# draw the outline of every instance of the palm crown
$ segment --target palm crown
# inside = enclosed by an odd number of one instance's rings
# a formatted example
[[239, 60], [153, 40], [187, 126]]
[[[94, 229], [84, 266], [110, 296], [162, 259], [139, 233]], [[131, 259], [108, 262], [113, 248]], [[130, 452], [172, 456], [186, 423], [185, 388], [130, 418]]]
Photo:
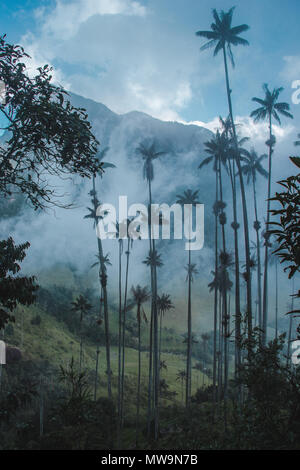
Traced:
[[211, 31], [197, 31], [195, 35], [208, 39], [208, 42], [204, 44], [200, 49], [203, 50], [214, 47], [214, 57], [218, 54], [219, 51], [224, 50], [226, 46], [232, 64], [234, 67], [234, 61], [231, 46], [244, 45], [244, 46], [249, 45], [248, 41], [240, 37], [239, 34], [248, 30], [249, 26], [245, 24], [239, 25], [241, 26], [232, 27], [232, 19], [234, 7], [227, 12], [221, 11], [220, 15], [215, 8], [212, 12], [215, 22], [211, 24]]
[[137, 153], [141, 155], [144, 161], [143, 172], [143, 177], [148, 181], [152, 181], [154, 178], [154, 174], [153, 161], [159, 157], [165, 154], [166, 152], [157, 150], [155, 142], [151, 142], [153, 143], [150, 145], [145, 144], [147, 143], [141, 143], [137, 149], [136, 150]]
[[279, 95], [283, 91], [282, 87], [278, 88], [274, 88], [272, 92], [269, 88], [267, 84], [263, 84], [263, 90], [265, 94], [264, 100], [256, 97], [252, 98], [252, 101], [257, 102], [260, 106], [260, 107], [251, 112], [250, 116], [253, 117], [255, 122], [264, 120], [269, 119], [272, 117], [281, 125], [281, 121], [279, 115], [280, 113], [286, 117], [293, 118], [292, 114], [288, 112], [290, 108], [288, 103], [282, 102], [278, 102]]
[[227, 136], [225, 131], [221, 133], [219, 129], [211, 140], [204, 143], [205, 147], [205, 151], [209, 156], [204, 159], [199, 166], [200, 170], [203, 166], [213, 162], [213, 170], [217, 172], [219, 163], [220, 161], [224, 165], [226, 165], [227, 160], [229, 156], [229, 144], [230, 142]]
[[267, 154], [264, 154], [259, 157], [253, 148], [250, 152], [244, 148], [242, 160], [244, 164], [242, 168], [242, 172], [246, 175], [247, 180], [248, 185], [251, 179], [255, 182], [257, 174], [263, 175], [266, 179], [268, 177], [268, 173], [263, 167], [261, 163], [263, 159], [267, 158]]
[[197, 200], [199, 191], [198, 190], [194, 191], [190, 189], [189, 189], [185, 191], [184, 191], [182, 195], [177, 195], [176, 197], [178, 198], [176, 202], [181, 205], [188, 204], [196, 205], [201, 203]]
[[146, 258], [146, 259], [142, 262], [148, 266], [154, 266], [159, 267], [163, 266], [163, 262], [161, 260], [161, 255], [156, 252], [158, 251], [154, 250], [151, 250]]
[[163, 293], [160, 297], [158, 294], [157, 299], [157, 305], [160, 312], [163, 316], [165, 313], [165, 312], [173, 308], [174, 308], [174, 306], [171, 301], [170, 296], [171, 295], [165, 294]]

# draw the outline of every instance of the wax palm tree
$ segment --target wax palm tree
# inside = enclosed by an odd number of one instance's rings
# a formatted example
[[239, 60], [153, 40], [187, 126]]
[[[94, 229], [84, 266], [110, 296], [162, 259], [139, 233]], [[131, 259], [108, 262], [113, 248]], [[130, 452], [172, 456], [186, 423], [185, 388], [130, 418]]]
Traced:
[[[223, 132], [217, 131], [211, 140], [205, 143], [205, 151], [209, 156], [203, 160], [199, 166], [200, 170], [205, 165], [209, 163], [213, 163], [213, 169], [216, 175], [216, 199], [214, 207], [215, 221], [215, 273], [217, 273], [218, 267], [218, 218], [221, 225], [222, 231], [223, 250], [226, 250], [225, 233], [226, 215], [224, 211], [226, 205], [223, 200], [223, 194], [222, 169], [223, 165], [226, 170], [229, 157], [230, 144], [230, 140], [228, 136], [230, 126], [229, 125], [229, 118], [225, 121], [221, 120], [221, 124], [224, 129]], [[213, 400], [215, 403], [216, 395], [216, 363], [217, 359], [216, 350], [217, 326], [217, 318], [218, 292], [217, 287], [215, 287], [214, 310], [214, 350], [213, 373]], [[239, 290], [236, 288], [237, 299], [236, 303], [237, 311], [239, 311]], [[239, 316], [237, 313], [236, 317], [237, 327], [239, 323]], [[235, 236], [237, 236], [237, 232], [235, 230]]]
[[[155, 264], [150, 263], [151, 288], [152, 302], [151, 309], [150, 332], [149, 374], [148, 397], [148, 437], [150, 434], [151, 412], [152, 380], [152, 359], [154, 363], [154, 406], [155, 438], [158, 438], [158, 418], [159, 382], [158, 342], [158, 329], [157, 296], [157, 275], [156, 271], [157, 267]], [[154, 170], [153, 161], [166, 154], [166, 151], [158, 150], [157, 145], [154, 141], [150, 144], [145, 141], [140, 144], [136, 150], [136, 153], [141, 156], [144, 162], [143, 169], [143, 178], [147, 181], [148, 185], [149, 202], [148, 215], [149, 239], [149, 255], [151, 258], [151, 252], [155, 250], [155, 241], [152, 236], [151, 225], [152, 188], [152, 182], [154, 178]], [[151, 347], [153, 343], [154, 348]]]
[[[98, 253], [100, 264], [99, 277], [101, 289], [101, 300], [103, 296], [104, 318], [105, 337], [106, 347], [107, 379], [108, 395], [111, 399], [111, 378], [110, 355], [110, 338], [109, 321], [108, 308], [107, 285], [107, 270], [104, 261], [102, 241], [100, 237], [97, 237]], [[92, 185], [92, 189], [89, 193], [91, 200], [92, 207], [88, 209], [89, 213], [83, 218], [91, 218], [94, 222], [94, 227], [97, 226], [98, 222], [103, 216], [97, 216], [97, 209], [100, 203], [97, 197], [96, 186], [96, 176], [93, 176]], [[102, 162], [109, 148], [106, 148], [96, 156], [102, 164], [102, 168], [113, 168], [116, 166], [107, 162]], [[102, 178], [102, 171], [99, 176]]]
[[[235, 146], [233, 140], [233, 134], [230, 116], [225, 119], [219, 116], [219, 122], [228, 141], [227, 146], [227, 155], [225, 155], [226, 161], [226, 168], [230, 178], [232, 193], [233, 221], [231, 225], [234, 232], [235, 269], [235, 376], [238, 378], [241, 362], [241, 320], [240, 297], [240, 282], [239, 259], [239, 251], [238, 230], [240, 226], [238, 222], [237, 211], [237, 193], [236, 174], [235, 150]], [[240, 153], [242, 153], [244, 143], [249, 139], [245, 137], [237, 140]]]
[[120, 235], [122, 221], [119, 225], [118, 221], [116, 224], [116, 234], [118, 241], [119, 249], [118, 272], [118, 279], [119, 301], [119, 308], [118, 331], [118, 434], [117, 438], [118, 442], [118, 448], [120, 448], [120, 444], [121, 420], [121, 398], [122, 362], [122, 264], [123, 244], [124, 240]]
[[[193, 274], [196, 274], [196, 265], [191, 263], [191, 251], [189, 248], [188, 253], [188, 261], [187, 270], [188, 292], [188, 335], [187, 350], [186, 383], [186, 406], [189, 406], [190, 402], [191, 392], [191, 371], [192, 337], [192, 300], [191, 289], [193, 278]], [[189, 235], [191, 234], [192, 216], [192, 210], [193, 206], [200, 203], [198, 200], [198, 190], [194, 191], [190, 189], [186, 189], [181, 195], [177, 195], [177, 204], [183, 205], [189, 205], [189, 218], [188, 222], [189, 226]]]
[[283, 91], [283, 87], [275, 88], [271, 91], [267, 84], [263, 84], [263, 90], [265, 95], [263, 99], [255, 97], [251, 99], [260, 105], [258, 108], [251, 112], [250, 116], [254, 118], [254, 122], [267, 121], [269, 128], [269, 138], [266, 143], [268, 147], [268, 189], [267, 204], [266, 227], [266, 240], [265, 249], [264, 272], [263, 297], [262, 342], [265, 346], [267, 338], [268, 304], [268, 241], [268, 230], [270, 218], [271, 177], [272, 173], [272, 157], [276, 140], [273, 134], [273, 119], [279, 124], [281, 124], [280, 114], [289, 118], [293, 118], [292, 114], [289, 111], [290, 108], [288, 103], [282, 102], [278, 102], [279, 95]]
[[223, 299], [222, 306], [222, 325], [224, 345], [224, 397], [225, 419], [225, 428], [227, 425], [227, 402], [228, 380], [228, 366], [229, 368], [228, 359], [229, 359], [228, 352], [228, 343], [230, 336], [229, 327], [230, 321], [230, 317], [228, 313], [227, 306], [227, 294], [231, 289], [233, 284], [231, 280], [230, 281], [229, 270], [234, 264], [232, 256], [228, 251], [221, 251], [219, 256], [218, 279], [218, 283], [222, 299]]
[[266, 178], [268, 177], [268, 172], [262, 167], [262, 161], [268, 156], [265, 154], [258, 156], [254, 149], [250, 151], [244, 149], [242, 158], [243, 162], [242, 170], [244, 175], [246, 176], [246, 180], [247, 184], [252, 183], [253, 190], [254, 204], [255, 215], [254, 228], [256, 232], [256, 244], [257, 266], [257, 282], [258, 304], [258, 315], [259, 319], [258, 323], [260, 328], [262, 328], [262, 307], [261, 274], [260, 242], [260, 237], [259, 233], [261, 226], [261, 224], [258, 219], [257, 201], [256, 192], [256, 180], [258, 174]]
[[[122, 355], [121, 378], [121, 397], [120, 414], [120, 418], [121, 426], [123, 426], [124, 414], [124, 394], [125, 372], [125, 342], [126, 320], [127, 305], [129, 270], [129, 264], [130, 256], [133, 244], [133, 239], [129, 235], [127, 231], [127, 247], [125, 252], [126, 258], [126, 267], [125, 278], [124, 297], [123, 308], [122, 329], [122, 339], [121, 343]], [[126, 226], [128, 232], [129, 225], [132, 219], [127, 219], [124, 223]]]
[[[145, 264], [150, 268], [152, 283], [152, 287], [151, 291], [152, 297], [150, 330], [150, 349], [149, 353], [150, 359], [153, 353], [153, 367], [154, 389], [153, 387], [154, 395], [154, 436], [156, 440], [158, 436], [159, 416], [159, 390], [160, 386], [159, 379], [159, 355], [158, 330], [157, 297], [157, 268], [162, 267], [163, 263], [161, 259], [161, 255], [157, 252], [154, 245], [149, 251], [149, 254], [143, 262]], [[152, 379], [152, 358], [149, 361], [149, 375], [148, 398], [148, 434], [150, 434], [151, 416]], [[155, 298], [155, 303], [153, 300], [153, 294]], [[153, 349], [151, 348], [153, 343]]]
[[170, 295], [163, 293], [161, 296], [157, 295], [157, 301], [158, 313], [160, 316], [159, 338], [159, 360], [161, 363], [161, 354], [162, 334], [162, 323], [165, 313], [174, 307], [170, 298]]
[[138, 335], [138, 378], [137, 397], [136, 420], [136, 447], [138, 444], [139, 427], [140, 413], [140, 401], [141, 379], [141, 324], [142, 320], [147, 321], [146, 315], [142, 306], [145, 302], [149, 300], [150, 294], [147, 287], [142, 287], [138, 284], [136, 287], [132, 286], [131, 290], [133, 298], [133, 302], [137, 308], [137, 313]]
[[176, 376], [176, 381], [180, 381], [181, 383], [181, 393], [182, 401], [183, 403], [184, 391], [184, 381], [186, 381], [186, 370], [181, 370], [180, 372], [179, 370]]
[[[243, 45], [249, 45], [248, 41], [238, 36], [249, 29], [249, 25], [243, 24], [232, 28], [232, 19], [234, 8], [232, 8], [227, 12], [221, 11], [219, 15], [215, 8], [213, 11], [214, 23], [212, 23], [210, 31], [199, 31], [195, 34], [209, 40], [200, 48], [203, 50], [214, 47], [214, 57], [222, 50], [224, 64], [227, 96], [233, 143], [234, 147], [234, 156], [237, 166], [239, 177], [242, 201], [244, 226], [245, 248], [248, 276], [250, 280], [250, 268], [249, 264], [250, 258], [250, 250], [248, 220], [246, 198], [244, 183], [241, 167], [239, 147], [233, 115], [232, 99], [231, 98], [232, 91], [230, 87], [229, 79], [227, 55], [234, 67], [234, 61], [232, 51], [232, 46]], [[252, 316], [251, 293], [251, 281], [247, 285], [247, 303], [248, 329], [250, 335], [252, 332]]]
[[80, 317], [79, 319], [80, 321], [80, 349], [79, 366], [80, 372], [82, 367], [83, 353], [83, 342], [82, 325], [83, 319], [85, 315], [87, 315], [90, 310], [91, 310], [92, 306], [83, 295], [79, 295], [73, 303], [72, 301], [72, 306], [71, 310], [77, 313], [79, 313]]

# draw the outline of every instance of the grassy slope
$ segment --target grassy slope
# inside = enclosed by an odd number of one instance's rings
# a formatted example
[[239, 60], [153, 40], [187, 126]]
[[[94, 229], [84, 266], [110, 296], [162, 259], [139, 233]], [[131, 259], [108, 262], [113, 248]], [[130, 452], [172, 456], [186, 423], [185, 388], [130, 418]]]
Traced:
[[[73, 354], [75, 361], [79, 359], [79, 338], [73, 335], [63, 323], [58, 321], [52, 316], [44, 312], [36, 305], [29, 308], [21, 308], [16, 311], [16, 323], [14, 326], [14, 335], [8, 340], [21, 348], [24, 354], [24, 359], [49, 361], [50, 364], [58, 368], [61, 365], [66, 365], [70, 360]], [[169, 386], [169, 391], [176, 391], [178, 394], [176, 399], [181, 401], [181, 383], [176, 380], [176, 376], [179, 370], [185, 369], [185, 360], [184, 355], [180, 355], [169, 353], [162, 353], [161, 359], [165, 361], [167, 365], [167, 370], [163, 370], [161, 377], [165, 379]], [[126, 375], [130, 390], [134, 391], [137, 378], [137, 366], [138, 354], [136, 349], [130, 348], [126, 348]], [[84, 342], [84, 367], [89, 371], [95, 370], [96, 350], [96, 344]], [[102, 345], [100, 349], [99, 374], [99, 395], [105, 395], [106, 391], [105, 368], [106, 370], [105, 357], [105, 349]], [[116, 394], [118, 359], [118, 348], [115, 346], [111, 346], [111, 358], [113, 374], [113, 390], [115, 396]], [[148, 351], [142, 353], [142, 381], [146, 387], [148, 372]], [[201, 372], [193, 371], [193, 380], [192, 387], [194, 393], [198, 384], [202, 384], [203, 377]], [[38, 314], [42, 317], [41, 325], [31, 325], [31, 319]], [[205, 384], [210, 381], [205, 375]], [[23, 336], [22, 333], [22, 322], [23, 324]]]

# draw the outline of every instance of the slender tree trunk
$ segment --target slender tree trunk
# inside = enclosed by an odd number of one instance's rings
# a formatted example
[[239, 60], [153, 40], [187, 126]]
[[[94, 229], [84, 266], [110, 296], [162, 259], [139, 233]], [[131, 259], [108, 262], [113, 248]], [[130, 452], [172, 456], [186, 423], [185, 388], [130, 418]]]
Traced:
[[[149, 364], [148, 387], [148, 395], [147, 426], [147, 430], [148, 438], [150, 438], [151, 432], [151, 426], [153, 414], [152, 404], [153, 384], [153, 336], [154, 314], [154, 270], [152, 265], [150, 265], [151, 297], [151, 311], [150, 326], [149, 349]], [[152, 251], [152, 240], [151, 217], [151, 207], [152, 201], [151, 182], [149, 179], [148, 183], [149, 197], [148, 222], [149, 238], [149, 254], [151, 257]]]
[[123, 240], [119, 240], [119, 299], [119, 316], [118, 347], [118, 448], [120, 448], [120, 443], [121, 435], [120, 437], [121, 429], [121, 395], [122, 373], [122, 258]]
[[[227, 428], [227, 396], [228, 378], [227, 349], [228, 335], [227, 337], [228, 324], [227, 301], [227, 286], [221, 286], [222, 296], [222, 321], [223, 327], [224, 349], [224, 407], [225, 415], [224, 413], [225, 428]], [[220, 195], [221, 200], [223, 203], [223, 191], [222, 182], [221, 163], [219, 159], [219, 173]], [[223, 222], [221, 225], [222, 230], [222, 234], [223, 252], [226, 253], [226, 247], [225, 226]]]
[[238, 231], [237, 212], [236, 184], [235, 171], [235, 163], [233, 159], [232, 168], [230, 162], [228, 162], [229, 170], [231, 181], [232, 190], [233, 208], [234, 237], [235, 259], [235, 377], [238, 378], [239, 371], [241, 363], [241, 321], [240, 298], [240, 283], [239, 260]]
[[269, 114], [269, 163], [268, 186], [267, 213], [266, 218], [266, 229], [265, 248], [264, 271], [263, 298], [263, 305], [262, 336], [262, 344], [266, 346], [267, 338], [267, 333], [268, 311], [268, 268], [269, 256], [268, 251], [269, 237], [266, 235], [269, 229], [270, 213], [271, 182], [272, 160], [273, 147], [272, 142], [272, 121], [271, 114]]
[[[262, 304], [261, 299], [262, 301], [261, 288], [261, 267], [260, 248], [259, 227], [258, 228], [258, 224], [255, 229], [256, 233], [256, 237], [257, 257], [257, 278], [258, 300], [258, 320], [259, 328], [262, 328]], [[253, 190], [254, 200], [255, 216], [257, 224], [258, 222], [258, 218], [257, 201], [256, 192], [255, 177], [256, 176], [252, 175]]]
[[[153, 311], [154, 315], [153, 322], [153, 330], [154, 352], [154, 412], [154, 418], [155, 436], [155, 440], [157, 440], [159, 431], [159, 390], [160, 386], [159, 381], [159, 365], [158, 360], [159, 356], [158, 351], [158, 325], [157, 302], [157, 271], [155, 265], [153, 271], [154, 290]], [[155, 243], [153, 239], [153, 252], [155, 252]]]
[[[190, 404], [191, 392], [191, 361], [192, 339], [192, 329], [191, 306], [191, 275], [190, 271], [191, 263], [191, 250], [189, 250], [188, 255], [188, 312], [188, 326], [187, 349], [187, 362], [186, 385], [186, 404], [187, 408]], [[191, 222], [189, 219], [189, 225]], [[191, 213], [190, 216], [191, 219]]]
[[[224, 43], [223, 48], [223, 52], [225, 73], [228, 104], [231, 123], [232, 128], [236, 154], [236, 161], [238, 170], [240, 185], [242, 201], [243, 215], [244, 227], [245, 249], [246, 264], [247, 284], [247, 313], [248, 335], [249, 338], [252, 337], [252, 307], [251, 284], [250, 259], [250, 254], [249, 231], [247, 209], [246, 197], [243, 177], [240, 160], [240, 155], [233, 114], [231, 96], [231, 91], [229, 83], [229, 78], [226, 52]], [[248, 352], [251, 353], [251, 346], [249, 343], [249, 348]]]
[[152, 402], [153, 372], [153, 318], [153, 309], [151, 304], [150, 332], [149, 337], [149, 360], [148, 383], [148, 395], [147, 418], [147, 432], [148, 438], [150, 438], [151, 432], [152, 410]]
[[[104, 320], [106, 351], [107, 377], [108, 396], [111, 400], [112, 395], [111, 388], [111, 376], [110, 353], [110, 342], [109, 319], [108, 309], [107, 286], [107, 279], [106, 268], [104, 262], [102, 243], [101, 239], [97, 236], [98, 251], [100, 266], [100, 282], [103, 294], [104, 316]], [[97, 209], [96, 199], [95, 178], [93, 176], [93, 191], [94, 195], [93, 197], [95, 214]], [[95, 222], [97, 224], [98, 221], [95, 215]]]
[[161, 354], [162, 338], [162, 321], [163, 313], [160, 309], [160, 319], [159, 336], [159, 366], [161, 362]]
[[94, 393], [94, 401], [96, 401], [97, 397], [98, 379], [98, 372], [99, 358], [100, 350], [98, 345], [96, 352], [96, 359], [95, 376]]
[[123, 314], [123, 320], [122, 343], [122, 368], [121, 391], [121, 427], [123, 427], [124, 421], [124, 392], [125, 370], [125, 341], [126, 319], [127, 300], [128, 286], [128, 278], [129, 268], [130, 246], [130, 239], [128, 236], [128, 242], [126, 255], [127, 259], [126, 264], [125, 287], [124, 297]]
[[[215, 214], [215, 277], [216, 283], [214, 291], [214, 320], [213, 343], [213, 401], [213, 423], [215, 418], [215, 410], [217, 394], [217, 332], [218, 300], [218, 287], [217, 283], [218, 275], [218, 214], [216, 209]], [[216, 203], [218, 200], [218, 173], [216, 169]]]
[[139, 428], [140, 412], [140, 401], [141, 379], [141, 325], [140, 308], [141, 308], [140, 304], [138, 304], [137, 309], [138, 309], [137, 313], [138, 325], [138, 377], [137, 398], [137, 404], [136, 425], [136, 448], [138, 445]]

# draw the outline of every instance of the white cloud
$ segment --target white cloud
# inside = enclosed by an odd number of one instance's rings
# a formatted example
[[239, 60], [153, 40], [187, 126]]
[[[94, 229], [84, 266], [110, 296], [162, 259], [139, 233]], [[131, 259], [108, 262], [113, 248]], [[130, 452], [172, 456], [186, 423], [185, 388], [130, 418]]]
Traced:
[[200, 56], [193, 35], [189, 36], [183, 31], [176, 30], [168, 23], [161, 24], [150, 11], [138, 1], [126, 0], [75, 0], [64, 2], [58, 0], [52, 10], [41, 8], [36, 11], [37, 31], [23, 36], [22, 43], [33, 59], [30, 64], [32, 68], [48, 63], [54, 65], [54, 79], [68, 90], [103, 103], [116, 112], [122, 114], [133, 110], [142, 111], [163, 120], [179, 120], [181, 112], [189, 105], [192, 99], [192, 87], [201, 91], [200, 83], [207, 81], [207, 76], [198, 75], [200, 63], [206, 69], [206, 56]]
[[[268, 127], [265, 122], [261, 122], [255, 123], [251, 117], [247, 116], [237, 116], [235, 120], [237, 127], [238, 132], [243, 136], [248, 137], [257, 144], [265, 143], [269, 136], [268, 133]], [[273, 133], [275, 136], [278, 143], [285, 141], [289, 137], [296, 131], [295, 126], [288, 124], [281, 126], [273, 124]], [[190, 125], [197, 125], [208, 129], [214, 132], [221, 127], [220, 122], [218, 117], [215, 117], [214, 119], [208, 122], [199, 121], [195, 121], [187, 122], [181, 121], [182, 123]]]
[[281, 76], [286, 80], [292, 83], [292, 81], [299, 79], [300, 79], [300, 55], [295, 55], [297, 56], [286, 56], [283, 58], [284, 62], [284, 66], [281, 72]]
[[80, 26], [92, 17], [96, 15], [128, 15], [145, 16], [147, 12], [146, 8], [136, 1], [126, 0], [79, 0], [68, 2], [57, 0], [55, 8], [48, 14], [44, 8], [36, 10], [36, 18], [43, 23], [43, 34], [56, 36], [62, 40], [70, 39], [77, 33]]

